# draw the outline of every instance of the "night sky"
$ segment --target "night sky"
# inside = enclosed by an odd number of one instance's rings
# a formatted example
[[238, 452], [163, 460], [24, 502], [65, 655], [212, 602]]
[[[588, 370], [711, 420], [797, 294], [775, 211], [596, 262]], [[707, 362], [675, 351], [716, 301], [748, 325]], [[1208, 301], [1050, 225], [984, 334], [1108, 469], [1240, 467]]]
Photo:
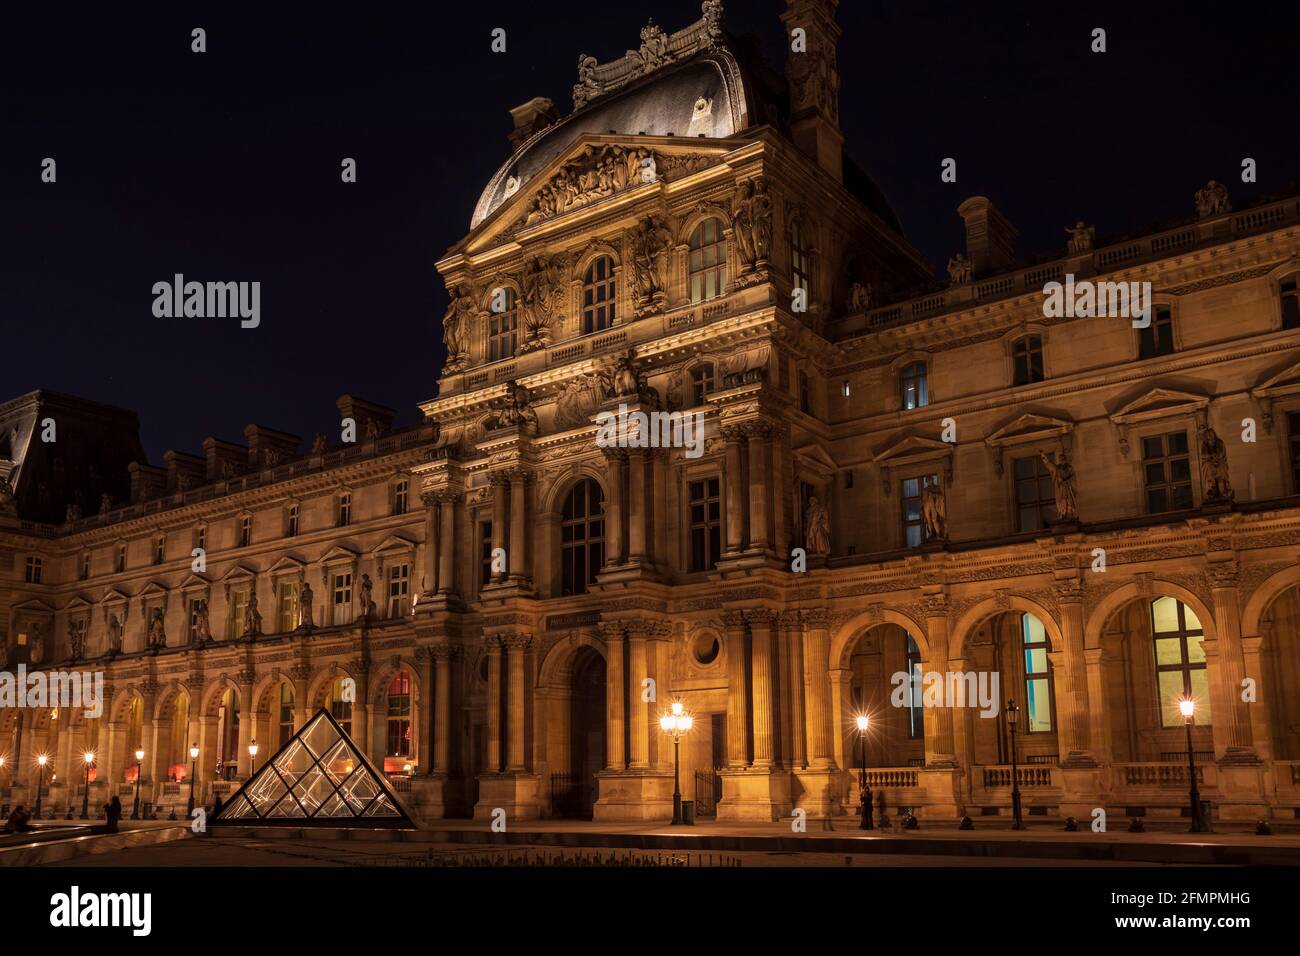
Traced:
[[[435, 396], [446, 297], [432, 264], [465, 233], [477, 194], [508, 154], [509, 108], [540, 94], [568, 113], [578, 56], [585, 51], [605, 62], [636, 46], [647, 11], [670, 33], [699, 17], [698, 0], [437, 3], [262, 5], [110, 5], [37, 13], [10, 5], [0, 37], [1, 399], [46, 387], [138, 410], [152, 462], [169, 447], [199, 453], [206, 435], [242, 441], [242, 427], [252, 421], [304, 436], [338, 429], [333, 401], [345, 391], [395, 407], [402, 425], [416, 422], [416, 402]], [[1260, 3], [1202, 13], [1184, 3], [887, 3], [841, 0], [841, 112], [848, 150], [884, 189], [912, 242], [941, 271], [964, 241], [956, 206], [971, 194], [990, 196], [1020, 230], [1022, 256], [1064, 250], [1064, 228], [1080, 217], [1097, 225], [1099, 241], [1192, 213], [1192, 193], [1211, 177], [1227, 183], [1235, 204], [1288, 189], [1299, 176], [1295, 34], [1287, 19]], [[261, 281], [262, 326], [244, 331], [236, 319], [155, 319], [151, 286], [177, 273], [202, 281]], [[772, 64], [783, 67], [782, 0], [728, 0], [729, 29], [762, 36]], [[1248, 155], [1259, 162], [1259, 183], [1241, 184], [1240, 163]], [[940, 160], [958, 159], [958, 183], [940, 183]], [[1091, 29], [1107, 29], [1108, 53], [1089, 52]], [[342, 158], [358, 161], [358, 183], [340, 183]], [[192, 54], [190, 30], [207, 29], [208, 53]], [[508, 53], [490, 52], [491, 29], [506, 28]], [[57, 184], [40, 183], [41, 160], [57, 160]]]

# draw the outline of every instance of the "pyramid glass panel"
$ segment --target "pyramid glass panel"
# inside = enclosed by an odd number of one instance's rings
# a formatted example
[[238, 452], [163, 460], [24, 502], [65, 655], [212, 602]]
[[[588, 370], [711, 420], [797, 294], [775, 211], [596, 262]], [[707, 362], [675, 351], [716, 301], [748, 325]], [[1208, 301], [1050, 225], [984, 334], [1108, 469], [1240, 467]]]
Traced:
[[330, 713], [322, 709], [244, 784], [213, 819], [212, 824], [232, 823], [266, 825], [375, 826], [415, 828], [409, 812], [378, 770], [354, 744]]

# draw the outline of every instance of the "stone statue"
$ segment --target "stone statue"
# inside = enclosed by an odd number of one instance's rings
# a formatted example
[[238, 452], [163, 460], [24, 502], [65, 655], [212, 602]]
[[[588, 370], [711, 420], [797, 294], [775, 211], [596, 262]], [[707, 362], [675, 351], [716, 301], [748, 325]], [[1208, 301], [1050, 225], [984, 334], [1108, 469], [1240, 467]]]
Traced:
[[1040, 457], [1053, 479], [1057, 514], [1057, 521], [1061, 523], [1072, 523], [1078, 521], [1077, 504], [1076, 472], [1066, 452], [1063, 448], [1059, 453], [1054, 453], [1050, 456], [1040, 450]]
[[506, 394], [502, 408], [496, 419], [496, 427], [527, 426], [537, 426], [537, 415], [529, 403], [529, 394], [527, 388], [514, 380], [507, 384]]
[[360, 589], [360, 615], [362, 619], [368, 619], [375, 613], [376, 605], [372, 598], [373, 588], [372, 582], [368, 574], [363, 573]]
[[311, 456], [316, 457], [324, 455], [328, 448], [328, 439], [324, 433], [316, 433], [311, 450]]
[[753, 184], [747, 179], [739, 184], [737, 198], [731, 222], [738, 254], [742, 266], [741, 273], [753, 271], [757, 257], [754, 234], [754, 218]]
[[16, 500], [11, 482], [8, 475], [0, 476], [0, 515], [11, 516], [17, 516], [17, 511]]
[[1206, 186], [1196, 192], [1194, 199], [1198, 218], [1205, 218], [1229, 212], [1231, 208], [1227, 190], [1224, 185], [1211, 180]]
[[314, 593], [309, 583], [304, 581], [300, 590], [299, 599], [300, 620], [299, 627], [308, 630], [314, 628], [313, 611]]
[[77, 661], [83, 658], [85, 653], [86, 631], [88, 622], [83, 618], [69, 620], [68, 629], [70, 652], [70, 661]]
[[194, 642], [200, 646], [212, 641], [209, 611], [207, 599], [196, 601], [195, 611]]
[[943, 490], [937, 481], [924, 483], [922, 490], [922, 513], [927, 539], [936, 540], [946, 540], [947, 535], [946, 524], [946, 503]]
[[662, 260], [669, 247], [670, 235], [666, 229], [652, 217], [644, 217], [630, 235], [630, 245], [633, 270], [633, 287], [638, 308], [643, 309], [664, 298], [664, 283], [662, 267]]
[[447, 353], [446, 371], [452, 372], [462, 369], [468, 357], [470, 332], [475, 311], [473, 291], [469, 285], [463, 284], [451, 291], [451, 300], [443, 321], [443, 338]]
[[872, 285], [854, 281], [850, 287], [848, 299], [848, 314], [853, 315], [863, 314], [871, 308]]
[[367, 419], [365, 429], [365, 436], [368, 441], [373, 441], [378, 439], [381, 435], [381, 429], [378, 420], [373, 419]]
[[758, 176], [754, 183], [754, 194], [752, 200], [752, 223], [754, 247], [756, 256], [756, 264], [759, 269], [765, 268], [768, 262], [772, 245], [773, 221], [773, 204], [770, 196], [766, 179]]
[[1069, 254], [1078, 254], [1087, 252], [1092, 249], [1095, 232], [1095, 227], [1087, 225], [1080, 219], [1073, 227], [1068, 227], [1064, 230], [1070, 237], [1067, 244]]
[[42, 626], [39, 622], [33, 622], [31, 631], [29, 649], [29, 662], [33, 665], [39, 665], [43, 662], [45, 655], [45, 639]]
[[950, 258], [947, 268], [951, 284], [958, 285], [970, 283], [973, 279], [973, 264], [959, 252], [954, 258]]
[[583, 54], [579, 56], [578, 82], [573, 89], [573, 101], [575, 110], [579, 109], [601, 94], [601, 86], [596, 78], [597, 59], [592, 56]]
[[1226, 447], [1213, 428], [1205, 427], [1201, 430], [1200, 453], [1200, 462], [1205, 504], [1229, 504], [1233, 501], [1234, 493], [1230, 483], [1229, 471]]
[[562, 278], [555, 259], [542, 256], [535, 256], [528, 260], [521, 278], [521, 310], [524, 334], [520, 347], [521, 353], [549, 346], [552, 336], [550, 327], [552, 299], [562, 285]]
[[557, 399], [555, 423], [558, 428], [572, 428], [587, 424], [589, 418], [605, 397], [605, 390], [598, 375], [586, 374], [574, 378], [567, 383]]
[[107, 513], [113, 509], [113, 497], [108, 493], [102, 493], [101, 498], [99, 512], [102, 515]]
[[156, 607], [152, 609], [150, 620], [147, 629], [147, 646], [152, 649], [158, 649], [166, 646], [165, 624], [162, 607]]
[[828, 509], [822, 504], [816, 496], [812, 496], [809, 500], [805, 523], [806, 530], [805, 537], [806, 548], [809, 555], [825, 555], [830, 553], [830, 530]]
[[106, 645], [106, 655], [111, 656], [122, 653], [123, 647], [123, 625], [115, 615], [109, 615], [107, 640]]
[[67, 505], [65, 516], [65, 520], [68, 524], [79, 520], [82, 517], [80, 504], [75, 503]]
[[257, 597], [255, 591], [250, 593], [248, 603], [245, 609], [244, 618], [244, 637], [250, 639], [261, 634], [262, 618], [258, 609]]
[[702, 18], [705, 24], [706, 32], [710, 43], [718, 43], [722, 41], [724, 36], [723, 18], [724, 13], [722, 0], [705, 0], [702, 4]]

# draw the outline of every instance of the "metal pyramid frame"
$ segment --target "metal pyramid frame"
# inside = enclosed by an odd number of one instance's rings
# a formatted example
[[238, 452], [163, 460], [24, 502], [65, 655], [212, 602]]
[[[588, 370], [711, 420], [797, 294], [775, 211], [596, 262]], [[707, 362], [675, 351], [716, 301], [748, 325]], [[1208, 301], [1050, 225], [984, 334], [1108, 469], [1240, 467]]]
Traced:
[[213, 825], [386, 828], [416, 829], [411, 813], [380, 771], [369, 761], [327, 709], [322, 708], [237, 790], [209, 823]]

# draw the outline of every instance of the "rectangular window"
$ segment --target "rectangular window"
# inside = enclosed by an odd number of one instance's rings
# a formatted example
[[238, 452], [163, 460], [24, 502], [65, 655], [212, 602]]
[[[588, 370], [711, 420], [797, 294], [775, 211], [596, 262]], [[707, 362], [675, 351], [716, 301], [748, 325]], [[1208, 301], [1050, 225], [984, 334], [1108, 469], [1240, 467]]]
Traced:
[[115, 565], [115, 571], [119, 573], [124, 572], [126, 568], [126, 554], [127, 550], [125, 545], [120, 545], [117, 550]]
[[335, 573], [332, 577], [332, 624], [337, 625], [342, 625], [350, 623], [352, 616], [352, 574], [349, 572]]
[[349, 491], [339, 494], [338, 500], [337, 521], [337, 527], [345, 527], [350, 525], [351, 521], [351, 517], [352, 497]]
[[403, 515], [407, 513], [408, 506], [409, 484], [407, 480], [404, 479], [397, 482], [394, 488], [393, 502], [392, 515]]
[[1026, 688], [1026, 704], [1025, 709], [1028, 733], [1046, 733], [1052, 731], [1052, 721], [1050, 691], [1050, 677], [1048, 667], [1048, 642], [1042, 622], [1031, 614], [1024, 614], [1022, 618], [1024, 665]]
[[812, 414], [812, 405], [810, 385], [810, 380], [806, 373], [801, 370], [798, 374], [799, 400], [799, 406], [801, 411], [807, 414]]
[[1300, 328], [1300, 291], [1297, 287], [1297, 276], [1293, 275], [1284, 280], [1280, 284], [1282, 323], [1282, 329], [1293, 329]]
[[928, 379], [926, 362], [914, 362], [904, 367], [900, 374], [900, 381], [902, 405], [904, 411], [928, 406]]
[[42, 584], [42, 559], [38, 557], [30, 556], [26, 559], [25, 582], [29, 584]]
[[279, 588], [279, 633], [286, 633], [294, 630], [298, 623], [298, 608], [299, 584], [295, 581], [281, 581]]
[[287, 510], [286, 533], [286, 537], [296, 537], [299, 532], [299, 522], [300, 510], [299, 505], [294, 504], [289, 506]]
[[80, 580], [86, 580], [90, 577], [91, 557], [89, 553], [84, 553], [81, 558], [80, 569]]
[[710, 478], [689, 482], [689, 523], [691, 539], [691, 571], [713, 570], [721, 552], [720, 539], [721, 524], [720, 511], [719, 477]]
[[902, 479], [901, 486], [902, 514], [905, 547], [917, 547], [929, 539], [925, 526], [922, 507], [922, 489], [927, 486], [937, 485], [939, 480], [937, 474]]
[[1045, 465], [1038, 456], [1015, 459], [1013, 466], [1017, 521], [1017, 530], [1021, 532], [1043, 530], [1056, 520], [1055, 493], [1053, 480]]
[[1164, 435], [1150, 436], [1142, 439], [1144, 481], [1148, 513], [1154, 514], [1163, 512], [1190, 509], [1193, 505], [1190, 462], [1187, 436], [1185, 432], [1177, 432]]
[[239, 547], [248, 547], [251, 543], [252, 515], [248, 516], [243, 516], [240, 521], [239, 542]]
[[480, 585], [488, 585], [492, 579], [492, 521], [482, 519], [479, 523], [480, 541], [480, 556], [481, 568]]
[[153, 564], [159, 565], [163, 563], [165, 558], [165, 537], [160, 536], [155, 541]]
[[496, 361], [513, 356], [516, 348], [518, 309], [515, 290], [511, 287], [501, 287], [492, 291], [489, 313], [489, 338], [488, 361]]
[[1173, 354], [1175, 350], [1173, 336], [1171, 307], [1167, 305], [1152, 306], [1150, 326], [1139, 329], [1139, 359], [1146, 359]]
[[1020, 338], [1013, 344], [1013, 385], [1017, 386], [1044, 381], [1044, 367], [1041, 336], [1033, 335]]
[[237, 639], [244, 635], [245, 623], [245, 615], [249, 601], [249, 591], [245, 589], [232, 590], [230, 599], [231, 631], [232, 638]]
[[1155, 599], [1150, 606], [1162, 727], [1177, 727], [1184, 723], [1178, 704], [1180, 698], [1190, 696], [1196, 703], [1195, 722], [1204, 726], [1211, 723], [1211, 704], [1208, 688], [1207, 658], [1203, 646], [1204, 632], [1195, 613], [1181, 602], [1168, 596]]
[[203, 602], [202, 599], [190, 599], [188, 603], [188, 633], [191, 644], [197, 641], [197, 630], [198, 614], [202, 607]]
[[409, 595], [409, 564], [400, 564], [389, 567], [388, 580], [388, 593], [387, 615], [389, 619], [407, 616], [410, 604]]
[[201, 526], [195, 529], [194, 540], [194, 547], [201, 550], [206, 550], [206, 526]]

